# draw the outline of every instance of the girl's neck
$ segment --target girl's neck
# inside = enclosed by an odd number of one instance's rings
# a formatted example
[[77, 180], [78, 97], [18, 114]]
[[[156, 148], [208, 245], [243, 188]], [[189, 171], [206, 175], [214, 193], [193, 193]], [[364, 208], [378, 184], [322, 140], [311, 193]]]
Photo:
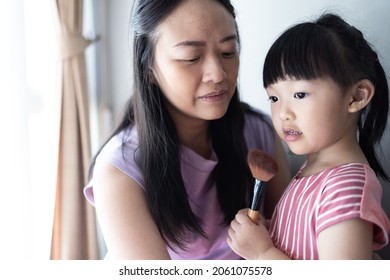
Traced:
[[306, 166], [302, 169], [300, 173], [300, 177], [306, 177], [318, 173], [327, 169], [333, 168], [345, 164], [352, 163], [356, 163], [369, 164], [357, 141], [346, 141], [343, 143], [339, 143], [330, 147], [324, 149], [316, 153], [310, 154], [307, 157], [307, 162]]

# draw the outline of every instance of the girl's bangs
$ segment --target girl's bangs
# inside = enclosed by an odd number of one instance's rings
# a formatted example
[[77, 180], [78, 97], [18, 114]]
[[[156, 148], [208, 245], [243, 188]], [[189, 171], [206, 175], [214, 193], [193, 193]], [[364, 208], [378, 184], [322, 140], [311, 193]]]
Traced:
[[338, 71], [334, 64], [337, 60], [330, 44], [330, 37], [320, 28], [313, 27], [313, 24], [301, 24], [284, 33], [272, 46], [269, 51], [265, 60], [263, 71], [263, 83], [265, 88], [275, 83], [280, 80], [284, 80], [288, 78], [308, 80], [326, 76], [334, 77]]

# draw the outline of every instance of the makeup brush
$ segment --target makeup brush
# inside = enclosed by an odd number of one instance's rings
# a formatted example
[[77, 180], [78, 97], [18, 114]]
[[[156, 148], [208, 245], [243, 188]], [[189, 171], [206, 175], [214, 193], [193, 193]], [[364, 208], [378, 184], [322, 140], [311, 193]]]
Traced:
[[269, 181], [278, 171], [278, 166], [274, 159], [267, 153], [263, 151], [259, 150], [250, 150], [247, 158], [250, 169], [255, 180], [252, 202], [249, 210], [248, 215], [253, 222], [257, 223], [259, 212], [258, 208], [261, 195], [262, 195], [264, 183]]

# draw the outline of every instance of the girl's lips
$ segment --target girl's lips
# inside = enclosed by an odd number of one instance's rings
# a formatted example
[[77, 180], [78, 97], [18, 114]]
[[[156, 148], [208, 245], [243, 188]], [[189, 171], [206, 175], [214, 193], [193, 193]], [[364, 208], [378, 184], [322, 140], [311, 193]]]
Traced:
[[303, 133], [295, 130], [289, 129], [283, 129], [283, 132], [285, 136], [285, 140], [288, 141], [296, 141], [302, 134]]

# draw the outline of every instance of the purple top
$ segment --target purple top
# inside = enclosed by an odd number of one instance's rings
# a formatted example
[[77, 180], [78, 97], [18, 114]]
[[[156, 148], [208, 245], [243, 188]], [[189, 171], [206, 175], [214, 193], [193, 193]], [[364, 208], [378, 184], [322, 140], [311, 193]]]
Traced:
[[[227, 234], [227, 227], [222, 225], [224, 215], [221, 210], [218, 201], [215, 182], [211, 174], [218, 161], [216, 154], [213, 152], [210, 159], [205, 159], [187, 147], [181, 145], [181, 167], [183, 180], [189, 197], [190, 205], [194, 213], [203, 220], [203, 229], [207, 235], [208, 239], [188, 231], [189, 241], [185, 251], [173, 245], [176, 251], [175, 253], [167, 246], [171, 259], [241, 259], [230, 248], [226, 242]], [[142, 188], [144, 184], [143, 175], [134, 160], [134, 152], [138, 145], [138, 139], [136, 129], [133, 127], [126, 131], [126, 141], [122, 147], [123, 131], [111, 139], [105, 146], [97, 158], [95, 162], [107, 162], [113, 165], [136, 181]], [[246, 114], [245, 135], [249, 149], [257, 148], [265, 151], [271, 154], [275, 153], [274, 144], [274, 136], [269, 117], [264, 115], [260, 117], [252, 114]], [[93, 177], [91, 181], [84, 189], [84, 194], [89, 202], [94, 206], [93, 187]]]

